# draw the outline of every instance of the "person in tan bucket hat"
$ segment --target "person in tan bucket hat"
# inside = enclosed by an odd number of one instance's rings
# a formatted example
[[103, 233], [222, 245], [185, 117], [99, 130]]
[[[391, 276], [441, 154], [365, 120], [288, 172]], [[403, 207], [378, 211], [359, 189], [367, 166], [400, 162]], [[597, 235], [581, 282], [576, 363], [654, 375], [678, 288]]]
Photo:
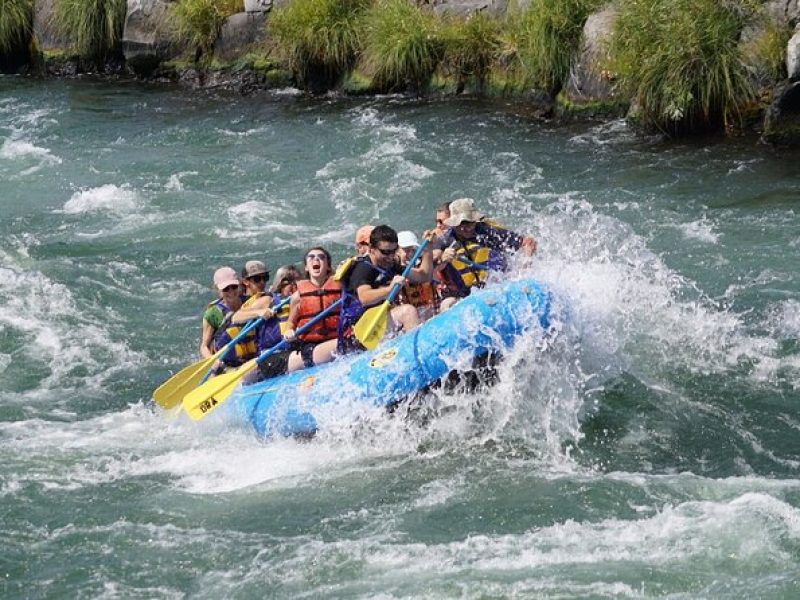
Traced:
[[518, 251], [527, 256], [533, 255], [538, 247], [533, 237], [521, 235], [487, 219], [485, 215], [475, 207], [474, 202], [471, 198], [460, 198], [450, 203], [449, 208], [450, 215], [443, 223], [449, 229], [436, 239], [434, 250], [434, 260], [438, 261], [437, 272], [450, 283], [451, 296], [442, 301], [441, 310], [445, 310], [454, 304], [458, 299], [469, 295], [473, 287], [483, 287], [489, 272], [508, 270], [508, 252]]

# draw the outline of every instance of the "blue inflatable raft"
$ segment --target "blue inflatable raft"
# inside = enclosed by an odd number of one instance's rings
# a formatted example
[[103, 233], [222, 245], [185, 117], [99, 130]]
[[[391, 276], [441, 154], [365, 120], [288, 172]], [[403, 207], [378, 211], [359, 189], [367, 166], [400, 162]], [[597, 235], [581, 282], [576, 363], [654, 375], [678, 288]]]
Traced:
[[388, 406], [431, 385], [454, 370], [469, 369], [475, 358], [510, 347], [518, 336], [535, 328], [542, 332], [549, 327], [550, 305], [548, 292], [534, 280], [518, 280], [475, 292], [449, 310], [431, 319], [411, 332], [386, 341], [371, 351], [340, 358], [332, 363], [299, 371], [236, 389], [226, 403], [230, 417], [237, 421], [250, 424], [260, 436], [284, 435], [309, 435], [325, 424], [320, 419], [321, 409], [336, 402], [359, 402], [374, 406]]

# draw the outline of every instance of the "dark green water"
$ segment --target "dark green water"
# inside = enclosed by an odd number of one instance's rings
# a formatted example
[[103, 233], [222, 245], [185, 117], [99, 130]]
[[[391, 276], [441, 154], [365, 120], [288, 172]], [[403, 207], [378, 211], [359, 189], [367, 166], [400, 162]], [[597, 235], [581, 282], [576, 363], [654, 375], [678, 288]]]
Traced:
[[[636, 136], [622, 124], [558, 126], [531, 121], [512, 105], [454, 101], [304, 99], [291, 93], [245, 98], [124, 84], [46, 83], [0, 77], [0, 548], [0, 596], [13, 598], [352, 597], [375, 598], [618, 598], [795, 598], [800, 592], [800, 156], [759, 146], [751, 140], [668, 143]], [[432, 225], [434, 205], [469, 194], [492, 217], [538, 237], [541, 251], [529, 272], [553, 289], [562, 330], [546, 350], [524, 339], [501, 367], [497, 386], [477, 394], [428, 398], [434, 417], [419, 420], [343, 403], [326, 429], [310, 442], [256, 439], [250, 432], [209, 419], [198, 424], [163, 416], [149, 399], [154, 387], [195, 357], [202, 306], [211, 300], [210, 279], [215, 267], [259, 257], [273, 267], [299, 259], [304, 248], [320, 242], [343, 259], [358, 225], [371, 221], [419, 231]]]

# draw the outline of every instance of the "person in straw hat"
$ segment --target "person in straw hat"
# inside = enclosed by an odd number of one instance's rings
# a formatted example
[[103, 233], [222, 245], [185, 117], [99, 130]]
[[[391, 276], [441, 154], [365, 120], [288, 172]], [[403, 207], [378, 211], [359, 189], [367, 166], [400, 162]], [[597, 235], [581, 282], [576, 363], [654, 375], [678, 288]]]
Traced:
[[451, 284], [452, 295], [442, 302], [441, 310], [445, 310], [454, 304], [458, 299], [469, 295], [473, 287], [484, 287], [488, 274], [492, 271], [505, 271], [508, 267], [508, 252], [517, 250], [527, 256], [533, 255], [538, 247], [534, 238], [521, 235], [486, 219], [484, 214], [475, 208], [472, 198], [460, 198], [450, 203], [449, 208], [450, 216], [443, 221], [448, 230], [436, 239], [434, 250], [434, 260], [438, 260], [438, 270]]

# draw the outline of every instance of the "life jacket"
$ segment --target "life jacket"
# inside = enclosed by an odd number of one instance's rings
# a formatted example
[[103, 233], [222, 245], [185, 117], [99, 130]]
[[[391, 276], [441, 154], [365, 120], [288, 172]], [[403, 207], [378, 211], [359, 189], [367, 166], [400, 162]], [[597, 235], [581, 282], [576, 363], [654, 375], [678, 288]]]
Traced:
[[[295, 328], [299, 329], [341, 297], [342, 293], [342, 284], [330, 277], [325, 282], [322, 287], [318, 287], [309, 280], [302, 280], [297, 282], [300, 301], [297, 314], [299, 318]], [[304, 333], [297, 337], [304, 342], [320, 343], [337, 337], [340, 307], [336, 307], [327, 317], [319, 321]]]
[[[401, 290], [401, 303], [406, 303], [416, 307], [429, 307], [438, 312], [440, 298], [438, 290], [436, 288], [436, 282], [413, 283], [406, 283]], [[417, 266], [422, 261], [418, 261]]]
[[391, 273], [373, 264], [367, 255], [358, 257], [353, 257], [347, 261], [347, 268], [337, 270], [337, 274], [341, 271], [341, 277], [343, 285], [342, 292], [342, 302], [339, 323], [337, 351], [340, 355], [353, 351], [358, 344], [353, 345], [353, 328], [367, 308], [360, 301], [357, 296], [349, 291], [350, 283], [350, 276], [355, 265], [363, 262], [376, 271], [388, 281], [391, 281]]
[[[283, 340], [283, 335], [288, 327], [288, 318], [290, 310], [290, 305], [287, 301], [272, 317], [263, 321], [256, 329], [256, 343], [259, 354], [275, 346]], [[273, 306], [279, 304], [283, 299], [277, 294], [273, 294]]]
[[[238, 335], [245, 324], [234, 324], [230, 322], [234, 312], [221, 301], [223, 300], [219, 299], [214, 302], [210, 303], [209, 307], [215, 306], [224, 314], [222, 323], [215, 333], [213, 341], [214, 352], [222, 348]], [[251, 330], [225, 354], [222, 360], [226, 365], [237, 367], [255, 357], [257, 353], [256, 338], [256, 332]], [[243, 297], [243, 303], [247, 300]]]
[[[459, 295], [464, 296], [469, 295], [472, 287], [483, 287], [490, 271], [506, 271], [506, 259], [503, 252], [484, 246], [473, 240], [463, 242], [451, 236], [457, 245], [455, 257], [444, 270], [446, 279], [457, 287]], [[470, 261], [459, 260], [459, 256]]]
[[243, 309], [248, 308], [258, 299], [267, 295], [263, 292], [258, 292], [254, 294], [246, 297], [246, 299], [243, 303], [241, 308]]
[[[288, 318], [290, 311], [290, 303], [287, 302], [275, 315], [280, 325], [281, 335], [285, 332], [289, 325], [288, 322]], [[273, 305], [276, 305], [285, 299], [278, 294], [273, 294]]]

